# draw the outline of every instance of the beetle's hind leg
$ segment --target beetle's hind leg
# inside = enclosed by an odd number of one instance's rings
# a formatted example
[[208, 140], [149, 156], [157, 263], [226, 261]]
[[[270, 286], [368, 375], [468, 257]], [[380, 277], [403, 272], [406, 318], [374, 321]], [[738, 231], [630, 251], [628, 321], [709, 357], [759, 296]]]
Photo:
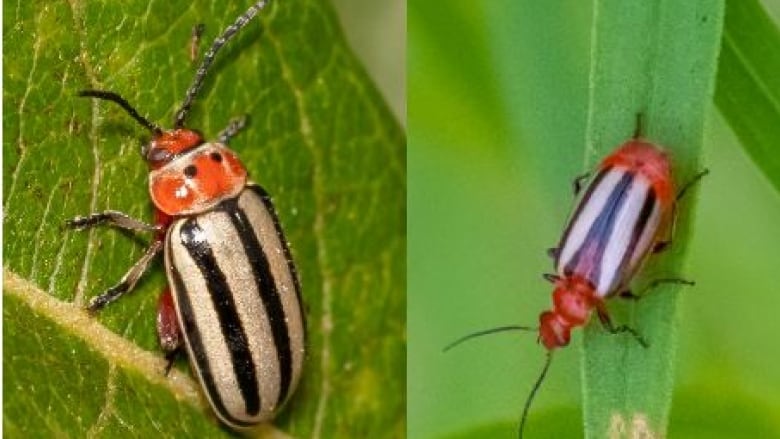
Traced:
[[158, 301], [157, 324], [157, 330], [158, 338], [161, 348], [166, 353], [165, 357], [167, 361], [164, 374], [167, 376], [171, 369], [176, 359], [182, 351], [182, 338], [177, 316], [170, 289], [167, 286], [160, 296]]

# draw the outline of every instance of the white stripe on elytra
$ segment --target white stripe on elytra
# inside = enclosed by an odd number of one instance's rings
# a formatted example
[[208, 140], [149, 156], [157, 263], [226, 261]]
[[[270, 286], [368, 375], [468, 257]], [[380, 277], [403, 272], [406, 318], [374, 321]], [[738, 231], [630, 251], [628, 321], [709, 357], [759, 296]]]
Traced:
[[594, 190], [590, 192], [590, 196], [588, 200], [580, 201], [586, 203], [576, 218], [572, 218], [566, 241], [562, 244], [558, 261], [557, 271], [560, 276], [565, 276], [564, 269], [570, 262], [584, 243], [593, 224], [601, 213], [605, 206], [616, 185], [619, 183], [625, 172], [622, 170], [613, 168], [603, 176]]
[[613, 293], [615, 288], [618, 288], [623, 281], [626, 273], [625, 268], [621, 266], [625, 255], [632, 241], [639, 217], [648, 195], [649, 183], [639, 175], [634, 175], [621, 202], [617, 207], [618, 211], [615, 215], [610, 236], [603, 237], [606, 241], [601, 261], [599, 280], [596, 284], [596, 294], [601, 297]]

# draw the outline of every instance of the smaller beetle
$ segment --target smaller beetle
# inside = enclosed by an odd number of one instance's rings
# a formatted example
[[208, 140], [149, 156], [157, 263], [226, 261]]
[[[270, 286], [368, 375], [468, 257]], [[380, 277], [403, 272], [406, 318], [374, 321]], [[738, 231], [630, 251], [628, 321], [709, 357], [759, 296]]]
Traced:
[[[607, 331], [613, 333], [628, 333], [634, 336], [641, 345], [647, 347], [646, 341], [632, 328], [626, 325], [613, 326], [604, 301], [616, 295], [637, 298], [628, 289], [630, 283], [650, 254], [662, 251], [671, 242], [676, 216], [676, 204], [691, 186], [709, 172], [704, 169], [675, 194], [669, 159], [666, 151], [640, 137], [641, 122], [638, 118], [635, 136], [620, 146], [602, 161], [578, 202], [557, 247], [548, 252], [554, 259], [555, 274], [544, 274], [545, 279], [553, 283], [553, 308], [539, 315], [539, 326], [535, 328], [513, 325], [494, 328], [469, 334], [445, 347], [445, 351], [471, 338], [500, 332], [517, 330], [538, 331], [538, 339], [547, 350], [546, 362], [525, 404], [519, 428], [521, 439], [530, 405], [549, 368], [554, 350], [569, 344], [572, 329], [585, 325], [594, 310]], [[650, 288], [663, 283], [675, 283], [693, 285], [693, 282], [675, 278], [665, 278], [652, 281]], [[579, 183], [590, 175], [586, 175], [575, 180], [575, 192], [579, 193]]]
[[106, 211], [72, 219], [67, 225], [80, 229], [106, 223], [128, 230], [154, 232], [153, 240], [145, 253], [117, 284], [91, 300], [87, 310], [94, 312], [132, 290], [155, 256], [163, 251], [169, 287], [161, 295], [158, 305], [157, 329], [161, 346], [168, 354], [168, 369], [182, 345], [186, 348], [191, 366], [216, 414], [223, 423], [235, 428], [248, 427], [271, 419], [292, 394], [300, 378], [304, 357], [305, 323], [296, 271], [270, 198], [261, 187], [249, 181], [246, 169], [227, 143], [244, 125], [244, 119], [234, 120], [213, 142], [206, 142], [200, 133], [184, 127], [184, 121], [218, 50], [266, 5], [265, 0], [254, 4], [218, 37], [206, 54], [175, 118], [173, 130], [164, 130], [143, 117], [121, 96], [108, 91], [84, 90], [79, 96], [108, 100], [119, 105], [153, 135], [151, 141], [142, 147], [141, 153], [149, 165], [149, 192], [155, 208], [155, 223], [150, 225], [116, 211]]

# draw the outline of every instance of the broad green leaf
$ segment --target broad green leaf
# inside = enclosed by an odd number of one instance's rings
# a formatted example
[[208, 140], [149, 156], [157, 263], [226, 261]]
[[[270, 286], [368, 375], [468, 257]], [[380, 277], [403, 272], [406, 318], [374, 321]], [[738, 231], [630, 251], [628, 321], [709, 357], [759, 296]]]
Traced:
[[[134, 292], [91, 318], [81, 309], [89, 299], [117, 281], [143, 251], [147, 237], [128, 235], [106, 227], [78, 233], [62, 227], [66, 218], [111, 208], [150, 220], [152, 211], [146, 188], [146, 166], [138, 155], [138, 147], [149, 135], [114, 104], [74, 97], [84, 87], [117, 91], [151, 120], [168, 127], [197, 66], [189, 60], [190, 31], [197, 22], [207, 25], [200, 52], [247, 6], [206, 1], [140, 2], [18, 2], [4, 8], [4, 145], [3, 149], [4, 267], [4, 427], [9, 437], [160, 436], [167, 437], [232, 435], [216, 422], [183, 360], [167, 379], [154, 328], [157, 295], [166, 284], [161, 264], [157, 264]], [[403, 133], [345, 44], [334, 13], [324, 0], [299, 2], [274, 1], [218, 55], [187, 123], [212, 139], [235, 116], [249, 114], [250, 124], [231, 143], [256, 181], [272, 194], [301, 278], [308, 319], [308, 352], [303, 379], [292, 401], [270, 427], [253, 433], [275, 437], [397, 437], [405, 432], [405, 158]]]
[[[632, 135], [636, 113], [643, 115], [642, 136], [667, 148], [672, 158], [674, 174], [679, 187], [698, 171], [705, 119], [712, 97], [724, 6], [722, 0], [667, 0], [649, 1], [596, 0], [594, 8], [591, 59], [590, 91], [586, 151], [586, 163], [591, 166]], [[636, 328], [651, 344], [645, 349], [631, 337], [609, 335], [596, 320], [587, 327], [584, 339], [583, 387], [585, 433], [588, 438], [645, 436], [664, 437], [672, 395], [676, 352], [678, 288], [658, 287], [635, 303], [610, 305], [613, 319]], [[642, 275], [642, 280], [676, 276], [683, 264], [693, 197], [689, 194], [679, 204], [676, 232], [671, 250]]]
[[780, 104], [780, 32], [757, 0], [733, 0], [727, 1], [715, 97], [716, 104], [740, 140], [742, 145], [756, 164], [778, 191], [780, 188]]

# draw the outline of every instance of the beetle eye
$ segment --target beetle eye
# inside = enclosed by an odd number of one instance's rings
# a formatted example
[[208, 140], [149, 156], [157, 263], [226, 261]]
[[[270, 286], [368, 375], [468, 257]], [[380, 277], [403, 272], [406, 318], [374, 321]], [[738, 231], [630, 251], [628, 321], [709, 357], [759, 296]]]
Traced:
[[169, 161], [171, 157], [171, 153], [167, 150], [162, 148], [153, 148], [147, 152], [146, 158], [149, 162], [156, 163], [160, 163]]

